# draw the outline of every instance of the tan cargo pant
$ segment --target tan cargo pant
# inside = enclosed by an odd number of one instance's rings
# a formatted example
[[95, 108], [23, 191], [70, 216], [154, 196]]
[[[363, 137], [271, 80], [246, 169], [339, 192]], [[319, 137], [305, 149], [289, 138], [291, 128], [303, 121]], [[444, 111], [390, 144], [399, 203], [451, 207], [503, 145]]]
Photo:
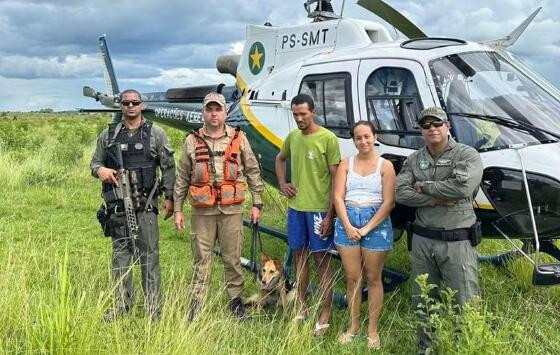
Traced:
[[192, 300], [203, 303], [207, 295], [211, 273], [211, 264], [212, 250], [217, 239], [220, 246], [224, 268], [224, 274], [226, 285], [226, 289], [230, 299], [241, 297], [244, 283], [240, 259], [243, 239], [243, 226], [242, 213], [237, 214], [201, 215], [191, 215], [191, 243], [194, 266], [193, 275], [190, 288]]

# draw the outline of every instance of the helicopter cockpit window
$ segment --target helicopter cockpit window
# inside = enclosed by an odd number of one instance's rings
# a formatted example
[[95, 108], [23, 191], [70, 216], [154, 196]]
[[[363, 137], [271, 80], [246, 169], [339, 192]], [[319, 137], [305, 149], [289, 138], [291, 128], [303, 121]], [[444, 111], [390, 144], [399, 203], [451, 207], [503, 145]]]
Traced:
[[416, 123], [416, 118], [422, 106], [414, 76], [409, 70], [401, 68], [384, 67], [376, 70], [369, 77], [366, 83], [366, 91], [368, 114], [368, 119], [374, 123], [378, 132], [378, 140], [384, 144], [415, 148], [423, 147], [423, 141]]
[[[544, 143], [556, 141], [554, 138], [537, 130], [531, 133], [508, 126], [517, 123], [554, 132], [560, 131], [560, 102], [557, 97], [538, 84], [500, 55], [494, 52], [470, 52], [451, 55], [430, 61], [430, 66], [441, 105], [445, 108], [450, 116], [452, 131], [459, 142], [472, 146], [481, 151], [506, 148], [512, 145], [524, 143]], [[496, 116], [506, 123], [486, 121], [484, 116]], [[454, 114], [471, 114], [469, 118]]]
[[351, 81], [349, 73], [335, 73], [331, 74], [311, 75], [305, 77], [302, 81], [299, 92], [310, 95], [314, 100], [316, 107], [316, 122], [322, 126], [332, 131], [339, 137], [349, 138], [349, 127], [353, 120], [351, 106]]

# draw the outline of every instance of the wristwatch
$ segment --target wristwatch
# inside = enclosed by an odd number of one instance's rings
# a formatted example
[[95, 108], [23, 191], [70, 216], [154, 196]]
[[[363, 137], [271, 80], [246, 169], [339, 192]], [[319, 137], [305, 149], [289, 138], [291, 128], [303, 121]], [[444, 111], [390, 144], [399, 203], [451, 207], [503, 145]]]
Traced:
[[253, 204], [253, 207], [258, 208], [260, 210], [262, 210], [263, 206], [262, 202], [261, 204]]

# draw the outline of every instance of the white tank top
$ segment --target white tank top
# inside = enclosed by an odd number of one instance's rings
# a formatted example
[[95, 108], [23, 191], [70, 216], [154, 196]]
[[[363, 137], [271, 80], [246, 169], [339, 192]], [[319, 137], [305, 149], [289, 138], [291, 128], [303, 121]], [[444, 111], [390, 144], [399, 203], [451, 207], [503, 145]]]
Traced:
[[382, 188], [381, 167], [384, 159], [380, 156], [378, 159], [376, 170], [375, 172], [366, 176], [362, 176], [354, 172], [354, 156], [349, 158], [349, 166], [347, 176], [345, 201], [351, 201], [360, 204], [377, 204], [382, 203], [383, 199], [382, 192]]

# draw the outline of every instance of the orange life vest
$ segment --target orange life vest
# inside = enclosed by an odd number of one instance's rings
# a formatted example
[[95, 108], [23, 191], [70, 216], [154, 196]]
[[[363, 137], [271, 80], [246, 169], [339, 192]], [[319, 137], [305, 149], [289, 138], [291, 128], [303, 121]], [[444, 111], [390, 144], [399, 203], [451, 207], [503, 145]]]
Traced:
[[[230, 140], [224, 152], [212, 152], [208, 145], [202, 137], [204, 133], [201, 127], [197, 133], [192, 135], [196, 144], [195, 149], [195, 160], [191, 178], [191, 183], [189, 187], [189, 201], [193, 207], [203, 208], [212, 207], [216, 205], [229, 205], [237, 203], [241, 203], [245, 200], [246, 187], [244, 183], [238, 183], [237, 179], [240, 173], [238, 159], [240, 152], [241, 137], [239, 126], [235, 131], [234, 135]], [[214, 157], [224, 155], [224, 168], [222, 181], [217, 181], [214, 161]], [[213, 174], [214, 182], [210, 184], [210, 174]]]

